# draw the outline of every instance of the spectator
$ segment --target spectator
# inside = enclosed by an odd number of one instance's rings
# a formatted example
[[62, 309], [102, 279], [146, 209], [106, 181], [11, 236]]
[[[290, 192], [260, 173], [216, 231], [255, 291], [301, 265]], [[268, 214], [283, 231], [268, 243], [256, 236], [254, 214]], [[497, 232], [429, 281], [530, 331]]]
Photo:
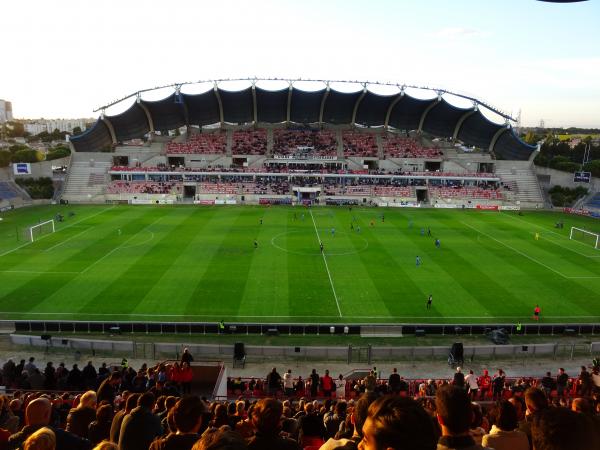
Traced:
[[193, 357], [189, 350], [189, 348], [185, 347], [181, 357], [181, 364], [182, 366], [185, 362], [186, 363], [190, 366], [193, 361]]
[[23, 445], [24, 450], [55, 450], [56, 446], [56, 435], [50, 428], [44, 427], [39, 429], [27, 438]]
[[90, 423], [96, 419], [96, 393], [93, 391], [87, 391], [81, 396], [78, 407], [70, 410], [67, 419], [66, 430], [75, 434], [83, 438], [88, 438], [88, 432]]
[[484, 436], [482, 442], [483, 446], [488, 446], [497, 450], [529, 450], [529, 442], [525, 433], [517, 429], [518, 425], [518, 421], [517, 412], [514, 406], [509, 402], [504, 400], [497, 403], [491, 414], [493, 425], [489, 433]]
[[551, 392], [555, 389], [556, 383], [550, 372], [548, 372], [550, 371], [546, 372], [546, 376], [541, 379], [541, 382], [542, 388], [546, 396], [546, 397], [550, 398]]
[[475, 450], [483, 448], [477, 445], [469, 433], [472, 412], [471, 407], [471, 402], [467, 393], [465, 390], [452, 385], [444, 385], [437, 390], [436, 397], [436, 403], [437, 419], [441, 429], [441, 436], [438, 443], [438, 450], [463, 449]]
[[400, 390], [400, 376], [397, 372], [397, 368], [393, 368], [393, 370], [389, 377], [388, 381], [388, 385], [390, 392], [394, 393], [398, 393]]
[[320, 378], [316, 371], [316, 369], [312, 369], [312, 371], [310, 375], [311, 387], [310, 385], [311, 393], [311, 397], [315, 398], [316, 396], [317, 398], [318, 390], [318, 386]]
[[83, 383], [85, 389], [95, 389], [97, 386], [97, 381], [98, 375], [96, 370], [91, 360], [87, 364], [82, 371]]
[[116, 396], [117, 388], [121, 381], [121, 377], [120, 372], [114, 371], [110, 376], [101, 383], [97, 392], [97, 402], [100, 403], [103, 401], [107, 401], [109, 404], [114, 405], [114, 401]]
[[437, 435], [432, 419], [422, 407], [412, 399], [393, 396], [387, 396], [379, 399], [369, 407], [367, 418], [362, 428], [363, 436], [357, 449], [363, 450], [394, 449], [398, 450], [407, 449], [430, 450], [436, 449]]
[[96, 410], [96, 419], [89, 424], [88, 431], [88, 438], [94, 446], [95, 445], [104, 440], [109, 440], [113, 416], [113, 408], [107, 404], [103, 404]]
[[598, 429], [594, 430], [591, 420], [582, 415], [561, 407], [542, 410], [532, 423], [532, 441], [534, 450], [588, 450], [600, 448], [600, 443], [598, 440]]
[[308, 442], [312, 443], [309, 445], [316, 445], [315, 442], [321, 441], [319, 445], [323, 444], [322, 440], [326, 437], [327, 432], [326, 432], [322, 418], [318, 416], [317, 412], [315, 410], [314, 404], [309, 402], [305, 404], [304, 410], [306, 414], [299, 418], [298, 424], [299, 434], [299, 440], [302, 446], [306, 446]]
[[470, 436], [472, 437], [476, 444], [481, 445], [483, 437], [486, 433], [486, 431], [483, 427], [483, 413], [482, 409], [480, 405], [474, 402], [471, 403], [472, 414], [472, 418], [469, 431]]
[[25, 370], [29, 376], [33, 375], [34, 372], [37, 368], [34, 362], [35, 360], [35, 358], [34, 357], [30, 357], [27, 364], [24, 365], [23, 370]]
[[532, 445], [531, 430], [531, 424], [535, 418], [536, 415], [548, 408], [548, 402], [542, 390], [533, 387], [525, 390], [525, 402], [526, 406], [525, 415], [525, 420], [519, 423], [519, 429], [525, 433], [528, 437], [530, 445]]
[[[50, 402], [47, 398], [41, 397], [32, 401], [27, 405], [25, 413], [25, 425], [22, 430], [10, 436], [7, 448], [10, 450], [21, 448], [28, 437], [41, 428], [49, 426], [52, 411], [52, 407]], [[56, 437], [56, 448], [60, 449], [77, 450], [89, 450], [90, 446], [90, 442], [64, 430], [50, 426]]]
[[83, 375], [81, 370], [79, 369], [77, 364], [73, 364], [72, 369], [69, 373], [67, 380], [67, 384], [68, 388], [75, 390], [81, 390], [83, 387]]
[[332, 378], [329, 374], [329, 370], [325, 370], [325, 375], [321, 378], [320, 382], [322, 387], [323, 393], [326, 398], [331, 398], [331, 394], [334, 389], [335, 386]]
[[267, 379], [268, 393], [272, 396], [276, 396], [278, 391], [281, 387], [281, 377], [278, 373], [275, 367], [273, 367], [271, 372], [267, 375]]
[[473, 370], [470, 370], [468, 375], [465, 378], [465, 380], [467, 388], [472, 400], [476, 400], [477, 398], [478, 391], [479, 387], [477, 380], [477, 378], [474, 373]]
[[564, 369], [565, 368], [559, 368], [559, 372], [556, 378], [557, 389], [557, 393], [560, 398], [562, 398], [567, 390], [567, 386], [569, 381], [569, 377], [566, 373]]
[[254, 437], [249, 440], [248, 449], [253, 450], [276, 450], [300, 450], [301, 448], [295, 440], [279, 437], [283, 407], [281, 403], [275, 399], [271, 398], [258, 400], [252, 415], [252, 422], [256, 431]]
[[162, 429], [160, 421], [152, 412], [155, 400], [154, 394], [147, 392], [139, 396], [138, 406], [132, 410], [130, 414], [125, 417], [122, 422], [118, 445], [120, 450], [148, 450], [149, 445], [154, 439], [162, 434]]
[[285, 394], [288, 398], [293, 396], [294, 394], [294, 382], [291, 369], [287, 369], [289, 370], [284, 374], [283, 380], [284, 390]]
[[210, 429], [205, 432], [192, 448], [192, 450], [245, 450], [248, 448], [246, 444], [239, 434], [230, 430], [228, 427], [223, 427], [218, 429]]
[[485, 400], [491, 387], [491, 378], [487, 369], [486, 368], [483, 372], [482, 376], [479, 377], [478, 382], [480, 393], [480, 398]]
[[501, 400], [504, 389], [505, 381], [505, 374], [502, 369], [498, 369], [498, 372], [494, 376], [492, 380], [492, 384], [493, 398], [495, 400]]
[[464, 388], [465, 384], [465, 377], [462, 371], [461, 367], [456, 367], [456, 371], [453, 378], [453, 384], [458, 387], [463, 388]]
[[585, 366], [581, 366], [581, 371], [578, 378], [577, 383], [578, 383], [577, 388], [577, 394], [581, 397], [591, 396], [592, 388], [592, 383], [590, 374]]
[[365, 392], [370, 393], [375, 392], [377, 386], [377, 382], [374, 371], [372, 370], [371, 370], [364, 380], [365, 388]]
[[53, 368], [53, 364], [50, 360], [50, 362], [47, 362], [46, 368], [44, 369], [45, 383], [44, 388], [48, 390], [55, 390], [56, 388], [56, 371], [54, 367]]
[[130, 414], [132, 410], [136, 407], [140, 394], [136, 393], [129, 395], [126, 400], [125, 404], [125, 408], [119, 411], [114, 415], [110, 431], [110, 440], [114, 443], [118, 443], [120, 434], [121, 428], [122, 423], [125, 417]]
[[343, 401], [339, 401], [333, 406], [332, 406], [331, 410], [326, 413], [323, 418], [324, 425], [326, 429], [328, 437], [334, 437], [338, 430], [339, 430], [340, 424], [344, 422], [346, 418], [347, 408], [347, 403]]
[[150, 446], [150, 450], [189, 450], [200, 437], [199, 432], [202, 425], [202, 419], [207, 410], [206, 406], [200, 398], [195, 396], [188, 396], [179, 400], [169, 414], [172, 415], [172, 419], [175, 426], [176, 432], [171, 432], [165, 437], [154, 441]]
[[346, 382], [342, 374], [339, 374], [339, 377], [335, 380], [336, 392], [336, 399], [340, 400], [344, 400], [346, 397]]

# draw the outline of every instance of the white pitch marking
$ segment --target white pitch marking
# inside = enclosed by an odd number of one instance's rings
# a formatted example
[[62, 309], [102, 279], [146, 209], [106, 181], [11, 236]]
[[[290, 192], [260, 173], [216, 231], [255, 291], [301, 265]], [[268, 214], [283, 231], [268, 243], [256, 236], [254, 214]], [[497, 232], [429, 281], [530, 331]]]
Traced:
[[[332, 279], [324, 252], [321, 252], [325, 265], [329, 279], [332, 290], [335, 300], [339, 315], [339, 317], [342, 317], [342, 315], [340, 307], [335, 289], [333, 283]], [[323, 243], [322, 242], [320, 238], [312, 212], [312, 210], [309, 210], [313, 224], [317, 237], [319, 244]]]
[[70, 271], [42, 271], [22, 270], [1, 270], [0, 273], [13, 273], [34, 274], [79, 274], [82, 272]]

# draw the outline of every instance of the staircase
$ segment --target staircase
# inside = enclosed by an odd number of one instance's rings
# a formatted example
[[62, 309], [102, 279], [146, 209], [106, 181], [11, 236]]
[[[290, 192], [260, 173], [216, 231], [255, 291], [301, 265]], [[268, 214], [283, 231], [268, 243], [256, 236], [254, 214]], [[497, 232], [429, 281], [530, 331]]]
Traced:
[[62, 196], [62, 199], [72, 202], [90, 202], [94, 200], [94, 197], [103, 193], [109, 181], [108, 175], [108, 171], [112, 165], [112, 154], [90, 153], [80, 153], [73, 155], [68, 175]]
[[496, 160], [496, 175], [500, 177], [503, 183], [511, 188], [516, 200], [520, 201], [522, 206], [527, 207], [540, 207], [544, 205], [544, 201], [537, 177], [530, 161], [508, 161]]

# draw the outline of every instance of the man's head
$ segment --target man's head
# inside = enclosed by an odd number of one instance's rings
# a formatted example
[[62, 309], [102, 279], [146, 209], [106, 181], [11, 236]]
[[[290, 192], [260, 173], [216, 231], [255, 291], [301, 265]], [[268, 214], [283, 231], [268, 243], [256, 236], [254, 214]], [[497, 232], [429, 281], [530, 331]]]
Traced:
[[561, 374], [561, 375], [565, 373], [565, 372], [564, 368], [559, 368], [559, 374]]
[[539, 413], [533, 421], [531, 430], [533, 447], [534, 450], [587, 450], [599, 448], [598, 433], [595, 431], [593, 422], [587, 417], [581, 414], [576, 413], [565, 408], [558, 407], [544, 410]]
[[243, 450], [247, 449], [246, 443], [240, 435], [232, 430], [227, 426], [224, 426], [218, 429], [210, 429], [205, 432], [200, 439], [196, 442], [192, 448], [192, 450]]
[[537, 412], [548, 408], [548, 404], [547, 399], [543, 391], [535, 387], [531, 387], [525, 391], [525, 400], [527, 411], [529, 414]]
[[51, 415], [51, 402], [46, 398], [41, 397], [34, 400], [28, 404], [25, 413], [26, 425], [40, 425], [45, 426], [49, 424]]
[[80, 400], [79, 407], [84, 408], [84, 407], [91, 408], [96, 408], [97, 397], [95, 392], [90, 390], [86, 392], [81, 396]]
[[207, 411], [206, 405], [204, 403], [198, 396], [189, 396], [181, 399], [177, 402], [173, 409], [173, 420], [177, 431], [184, 433], [194, 432], [198, 432], [201, 426], [201, 420], [203, 416]]
[[151, 392], [145, 392], [139, 397], [137, 405], [140, 407], [150, 410], [152, 410], [154, 406], [155, 400], [155, 395]]
[[514, 405], [508, 401], [504, 400], [499, 402], [494, 408], [492, 414], [495, 424], [500, 430], [507, 431], [512, 431], [518, 427], [518, 418], [516, 409]]
[[277, 434], [280, 428], [280, 422], [283, 411], [283, 406], [278, 400], [271, 398], [266, 398], [258, 401], [256, 404], [252, 414], [252, 422], [257, 431], [266, 434]]
[[442, 430], [442, 435], [460, 435], [468, 432], [472, 418], [471, 403], [469, 396], [465, 390], [456, 386], [450, 385], [445, 385], [438, 389], [436, 395], [436, 403], [437, 417]]
[[525, 402], [522, 397], [511, 397], [508, 401], [512, 404], [515, 409], [517, 416], [517, 420], [519, 421], [524, 420], [526, 407]]
[[572, 403], [571, 408], [572, 411], [588, 415], [593, 415], [593, 407], [591, 403], [588, 399], [584, 398], [575, 398]]
[[370, 405], [367, 418], [362, 428], [363, 436], [358, 448], [362, 450], [401, 450], [405, 449], [416, 450], [434, 450], [437, 445], [437, 437], [432, 419], [420, 405], [412, 399], [394, 396], [387, 396], [379, 399]]
[[368, 410], [371, 404], [376, 400], [376, 396], [372, 393], [365, 393], [356, 401], [353, 412], [351, 418], [352, 423], [354, 427], [354, 434], [359, 437], [362, 437], [362, 430], [368, 414]]

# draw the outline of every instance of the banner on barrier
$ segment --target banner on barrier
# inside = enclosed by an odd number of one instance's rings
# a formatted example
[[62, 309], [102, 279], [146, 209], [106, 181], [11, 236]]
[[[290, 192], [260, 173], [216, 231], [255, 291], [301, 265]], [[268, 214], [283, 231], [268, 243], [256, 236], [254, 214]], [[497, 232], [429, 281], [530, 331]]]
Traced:
[[406, 202], [402, 202], [396, 203], [392, 202], [387, 204], [388, 207], [405, 208], [417, 208], [421, 207], [421, 203]]
[[509, 205], [505, 205], [503, 206], [499, 206], [499, 210], [508, 211], [517, 211], [521, 209], [520, 206]]
[[197, 205], [214, 205], [215, 201], [213, 200], [195, 200], [193, 203]]
[[497, 211], [499, 210], [499, 206], [497, 205], [483, 205], [477, 204], [476, 207], [476, 209], [485, 210], [490, 210]]
[[439, 203], [435, 203], [434, 206], [434, 208], [453, 209], [459, 208], [459, 205], [453, 204]]

